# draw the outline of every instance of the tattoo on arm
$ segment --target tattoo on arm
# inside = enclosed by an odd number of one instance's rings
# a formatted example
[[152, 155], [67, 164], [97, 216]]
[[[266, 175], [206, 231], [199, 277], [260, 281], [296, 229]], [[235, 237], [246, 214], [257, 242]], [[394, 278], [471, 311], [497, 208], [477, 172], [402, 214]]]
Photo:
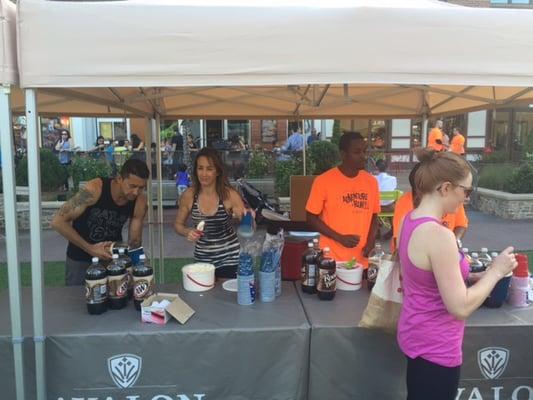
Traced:
[[92, 203], [93, 198], [93, 194], [89, 191], [85, 189], [81, 189], [76, 195], [69, 200], [65, 202], [61, 208], [60, 207], [59, 213], [61, 216], [65, 216], [76, 210], [78, 208], [82, 206], [87, 206]]

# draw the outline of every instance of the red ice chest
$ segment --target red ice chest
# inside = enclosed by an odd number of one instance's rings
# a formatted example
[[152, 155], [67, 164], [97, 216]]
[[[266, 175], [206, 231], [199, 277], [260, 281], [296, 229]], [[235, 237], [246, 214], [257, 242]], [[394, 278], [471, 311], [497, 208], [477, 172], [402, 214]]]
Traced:
[[301, 280], [301, 266], [303, 253], [307, 248], [308, 239], [290, 237], [286, 237], [281, 259], [281, 264], [282, 280]]
[[518, 265], [513, 272], [514, 277], [529, 277], [528, 258], [527, 254], [517, 253], [516, 258]]

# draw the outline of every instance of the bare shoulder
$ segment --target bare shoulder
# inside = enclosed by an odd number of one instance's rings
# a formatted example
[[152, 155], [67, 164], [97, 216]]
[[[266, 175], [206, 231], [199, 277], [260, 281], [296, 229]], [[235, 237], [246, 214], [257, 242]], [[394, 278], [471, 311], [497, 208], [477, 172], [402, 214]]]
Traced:
[[191, 208], [193, 203], [194, 197], [194, 188], [191, 187], [186, 189], [183, 193], [180, 198], [180, 206], [184, 206], [188, 208]]

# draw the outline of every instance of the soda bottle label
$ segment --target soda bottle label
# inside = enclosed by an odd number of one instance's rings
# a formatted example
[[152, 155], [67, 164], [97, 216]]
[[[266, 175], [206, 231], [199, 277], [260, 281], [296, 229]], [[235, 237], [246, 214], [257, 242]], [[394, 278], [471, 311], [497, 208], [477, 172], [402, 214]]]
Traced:
[[133, 269], [131, 265], [130, 267], [126, 268], [127, 272], [128, 288], [129, 289], [133, 289]]
[[119, 299], [123, 298], [127, 296], [128, 284], [128, 274], [122, 274], [124, 275], [108, 276], [108, 296], [112, 299]]
[[307, 264], [302, 267], [302, 281], [304, 285], [309, 286], [315, 286], [316, 280], [316, 265], [312, 264]]
[[319, 279], [317, 287], [317, 290], [324, 292], [332, 291], [336, 291], [336, 274], [335, 269], [327, 269], [319, 268]]
[[86, 302], [89, 304], [98, 304], [103, 303], [107, 301], [107, 278], [96, 280], [85, 280], [86, 296]]
[[369, 265], [367, 271], [367, 280], [372, 283], [375, 283], [377, 276], [378, 273], [380, 260], [378, 259], [374, 259], [370, 258], [369, 261]]
[[134, 294], [134, 300], [141, 301], [148, 297], [154, 293], [154, 278], [152, 274], [148, 276], [136, 277], [134, 275], [133, 280], [134, 284], [133, 288]]

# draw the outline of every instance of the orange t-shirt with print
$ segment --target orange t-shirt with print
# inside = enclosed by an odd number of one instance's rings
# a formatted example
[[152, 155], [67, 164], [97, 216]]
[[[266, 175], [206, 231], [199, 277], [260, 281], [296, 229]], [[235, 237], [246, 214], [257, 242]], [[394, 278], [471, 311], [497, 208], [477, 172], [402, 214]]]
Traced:
[[438, 128], [432, 128], [429, 133], [428, 138], [428, 143], [427, 147], [436, 151], [442, 151], [444, 147], [443, 144], [441, 144], [437, 143], [437, 140], [441, 141], [441, 143], [443, 143], [443, 135], [442, 131]]
[[360, 171], [356, 177], [348, 178], [336, 167], [318, 176], [314, 181], [306, 206], [306, 211], [319, 216], [324, 223], [340, 234], [350, 234], [359, 236], [360, 240], [357, 246], [353, 248], [347, 248], [325, 235], [320, 236], [320, 248], [329, 247], [331, 250], [331, 256], [338, 261], [347, 261], [355, 257], [357, 261], [366, 266], [367, 262], [362, 253], [367, 241], [373, 215], [381, 211], [378, 185], [375, 177], [365, 171]]
[[465, 140], [464, 136], [460, 134], [456, 134], [452, 139], [450, 145], [450, 151], [454, 152], [456, 154], [461, 155], [465, 154], [465, 147], [464, 149]]
[[[400, 225], [405, 215], [414, 208], [413, 201], [413, 196], [411, 191], [408, 191], [401, 196], [396, 203], [393, 218], [393, 239], [391, 242], [391, 251], [395, 251], [394, 243], [397, 243], [399, 233]], [[457, 227], [468, 227], [468, 219], [465, 212], [464, 205], [460, 205], [455, 213], [446, 214], [442, 219], [442, 224], [453, 231]]]

